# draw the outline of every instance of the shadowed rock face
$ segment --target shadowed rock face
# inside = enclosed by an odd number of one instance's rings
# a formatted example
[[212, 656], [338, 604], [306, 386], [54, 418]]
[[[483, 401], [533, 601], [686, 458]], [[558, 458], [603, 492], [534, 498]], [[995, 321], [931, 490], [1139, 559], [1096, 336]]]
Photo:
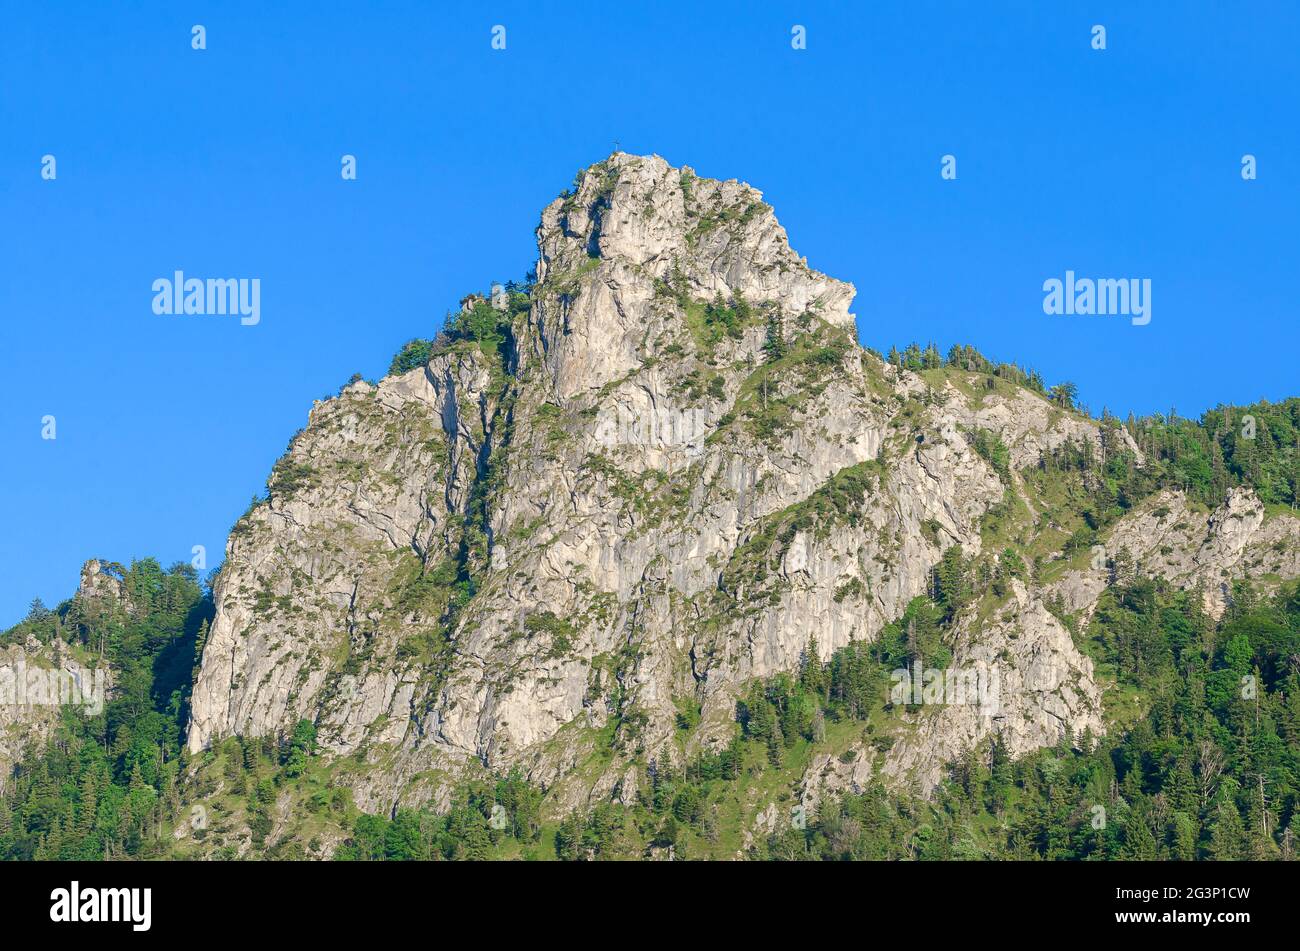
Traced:
[[[469, 764], [518, 765], [537, 782], [564, 780], [591, 749], [592, 734], [612, 723], [618, 755], [601, 772], [561, 786], [572, 804], [632, 787], [631, 759], [667, 747], [681, 699], [703, 710], [690, 747], [716, 744], [729, 734], [737, 695], [749, 679], [795, 669], [811, 643], [822, 659], [852, 640], [873, 638], [925, 589], [943, 550], [958, 542], [969, 555], [982, 551], [980, 520], [991, 507], [1025, 491], [1017, 471], [1066, 441], [1102, 444], [1096, 424], [1020, 390], [976, 394], [887, 365], [856, 343], [852, 286], [807, 268], [758, 191], [740, 182], [704, 180], [659, 158], [617, 154], [582, 173], [573, 191], [545, 207], [538, 230], [537, 282], [500, 348], [462, 339], [441, 347], [425, 366], [372, 385], [360, 382], [318, 405], [273, 474], [269, 497], [235, 526], [215, 593], [217, 609], [194, 693], [188, 746], [196, 752], [225, 736], [281, 734], [303, 717], [316, 721], [324, 748], [370, 762], [357, 780], [360, 803], [374, 809], [445, 796], [444, 779]], [[1093, 670], [1036, 589], [1017, 583], [996, 623], [961, 620], [955, 658], [1002, 665], [1002, 703], [995, 713], [956, 707], [929, 718], [892, 749], [884, 772], [898, 781], [933, 785], [943, 762], [996, 731], [1014, 754], [1104, 727]], [[968, 431], [996, 431], [1010, 451], [1009, 483], [971, 448]], [[1086, 610], [1101, 591], [1087, 578], [1069, 581], [1074, 610]], [[864, 769], [822, 766], [831, 784], [861, 781]], [[1207, 573], [1223, 567], [1219, 549], [1197, 551]]]

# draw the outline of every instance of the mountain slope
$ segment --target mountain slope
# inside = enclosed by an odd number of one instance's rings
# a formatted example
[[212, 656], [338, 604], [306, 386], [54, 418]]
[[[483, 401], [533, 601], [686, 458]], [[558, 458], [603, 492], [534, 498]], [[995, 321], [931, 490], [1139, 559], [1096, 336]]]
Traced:
[[[1146, 854], [1146, 838], [1128, 830], [1108, 844], [1087, 838], [1085, 800], [1058, 824], [1078, 833], [1068, 848], [1006, 824], [1033, 828], [1047, 773], [1072, 760], [1079, 789], [1092, 789], [1122, 750], [1141, 749], [1164, 705], [1211, 703], [1216, 750], [1246, 726], [1231, 684], [1257, 664], [1272, 708], [1294, 707], [1300, 632], [1300, 520], [1294, 512], [1295, 408], [1260, 406], [1264, 446], [1233, 442], [1229, 410], [1214, 411], [1212, 436], [1165, 422], [1097, 420], [1073, 408], [1069, 391], [962, 347], [881, 356], [857, 344], [851, 286], [809, 269], [754, 188], [697, 177], [658, 158], [616, 154], [583, 172], [541, 215], [536, 272], [528, 283], [469, 297], [436, 340], [410, 342], [378, 384], [357, 380], [315, 406], [256, 502], [234, 528], [208, 603], [182, 565], [166, 580], [147, 564], [125, 573], [140, 604], [112, 577], [92, 570], [75, 600], [6, 634], [0, 649], [58, 659], [127, 630], [159, 632], [99, 656], [119, 697], [106, 722], [80, 727], [116, 757], [76, 772], [59, 753], [49, 762], [94, 791], [116, 782], [132, 819], [87, 832], [84, 803], [28, 815], [12, 854], [57, 854], [68, 823], [80, 831], [62, 853], [355, 857], [533, 855], [544, 837], [558, 856], [660, 854], [687, 847], [720, 856], [822, 853], [857, 857]], [[1123, 828], [1161, 837], [1170, 856], [1214, 853], [1209, 837], [1225, 807], [1204, 788], [1198, 802], [1179, 798], [1177, 836], [1146, 811]], [[0, 766], [31, 758], [57, 731], [49, 709], [16, 707], [6, 714]], [[1295, 801], [1281, 777], [1258, 850], [1277, 849]], [[1095, 794], [1114, 806], [1165, 793], [1152, 765], [1134, 788]], [[954, 781], [990, 811], [981, 827], [952, 802]], [[20, 766], [19, 799], [43, 802], [44, 780]], [[140, 670], [166, 670], [149, 712]], [[156, 736], [160, 761], [137, 769], [143, 735]], [[191, 688], [177, 672], [198, 650], [202, 658]], [[919, 843], [926, 822], [945, 824], [945, 834]], [[1295, 724], [1278, 713], [1292, 759]], [[1168, 753], [1169, 777], [1194, 768]]]
[[[1018, 474], [1065, 446], [1140, 455], [1126, 432], [1051, 405], [1032, 391], [979, 375], [934, 379], [889, 365], [856, 345], [849, 286], [808, 269], [757, 192], [741, 183], [708, 181], [657, 159], [618, 154], [580, 175], [574, 190], [546, 207], [538, 230], [539, 264], [529, 294], [469, 303], [454, 340], [440, 342], [428, 364], [319, 404], [271, 479], [269, 498], [237, 525], [215, 593], [217, 612], [195, 689], [188, 747], [195, 753], [227, 735], [278, 735], [309, 718], [328, 752], [370, 757], [359, 795], [375, 808], [443, 799], [464, 765], [521, 766], [532, 781], [553, 785], [610, 743], [617, 755], [568, 795], [570, 804], [636, 792], [637, 762], [675, 749], [682, 707], [700, 720], [681, 752], [726, 745], [738, 697], [751, 679], [796, 669], [810, 646], [823, 661], [850, 642], [872, 639], [926, 589], [945, 549], [996, 562], [1001, 553], [985, 551], [981, 523], [991, 510], [1018, 506], [1026, 518], [1042, 508]], [[947, 760], [995, 731], [1015, 755], [1105, 726], [1093, 668], [1044, 601], [1057, 591], [1016, 581], [993, 625], [969, 617], [955, 628], [954, 663], [1003, 665], [997, 716], [968, 705], [944, 706], [882, 764], [886, 775], [932, 787]], [[1077, 572], [1058, 584], [1073, 612], [1088, 612], [1097, 578]], [[974, 433], [993, 436], [1009, 455], [1001, 473], [974, 445]], [[1232, 566], [1213, 553], [1192, 577], [1203, 579]]]

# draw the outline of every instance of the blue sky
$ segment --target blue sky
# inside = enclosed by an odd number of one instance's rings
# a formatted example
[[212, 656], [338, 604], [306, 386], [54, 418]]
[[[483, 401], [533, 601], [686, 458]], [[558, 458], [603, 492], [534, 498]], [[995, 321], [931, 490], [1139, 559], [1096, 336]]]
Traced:
[[[72, 593], [84, 558], [187, 560], [198, 543], [217, 565], [229, 530], [317, 399], [356, 373], [380, 376], [403, 340], [432, 334], [461, 295], [529, 270], [539, 210], [583, 168], [619, 147], [760, 187], [810, 265], [855, 284], [862, 341], [883, 350], [911, 340], [972, 343], [991, 356], [1037, 367], [1049, 382], [1072, 379], [1093, 410], [1197, 413], [1214, 404], [1298, 394], [1296, 303], [1300, 7], [1292, 3], [733, 3], [285, 3], [7, 3], [0, 40], [0, 358], [6, 392], [0, 400], [0, 626], [20, 619], [33, 595], [52, 605]], [[1042, 282], [1070, 268], [1082, 276], [1151, 278], [1153, 321], [1143, 328], [1122, 319], [1044, 316]], [[151, 283], [179, 268], [192, 276], [261, 278], [262, 323], [153, 314]], [[1242, 154], [1257, 155], [1258, 180], [1241, 180]], [[357, 156], [358, 180], [340, 179], [341, 155]], [[957, 180], [940, 179], [941, 155], [957, 156]], [[191, 25], [207, 27], [207, 50], [191, 50]], [[791, 25], [806, 26], [807, 50], [791, 50]], [[1107, 50], [1090, 48], [1092, 25], [1106, 25]], [[490, 49], [492, 25], [506, 26], [506, 50]], [[40, 178], [44, 154], [56, 156], [57, 180]], [[57, 439], [40, 438], [45, 415], [56, 417]]]

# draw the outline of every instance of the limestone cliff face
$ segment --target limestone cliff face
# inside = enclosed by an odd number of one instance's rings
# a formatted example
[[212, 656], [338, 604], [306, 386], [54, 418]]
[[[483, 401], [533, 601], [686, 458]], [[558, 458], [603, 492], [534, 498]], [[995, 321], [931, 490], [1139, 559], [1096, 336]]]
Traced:
[[[0, 645], [0, 792], [4, 791], [16, 765], [28, 751], [38, 750], [54, 732], [65, 708], [90, 715], [101, 713], [109, 698], [115, 673], [96, 659], [83, 656], [57, 638], [45, 643], [30, 635], [24, 640]], [[85, 619], [127, 615], [134, 610], [120, 578], [105, 564], [93, 558], [83, 565], [79, 588], [71, 609]]]
[[1078, 651], [1067, 628], [1019, 580], [1012, 582], [1012, 595], [1003, 614], [979, 627], [970, 616], [958, 627], [952, 668], [994, 673], [989, 697], [975, 696], [975, 702], [942, 702], [933, 713], [917, 718], [917, 729], [891, 750], [883, 772], [895, 780], [910, 780], [926, 790], [939, 783], [946, 765], [995, 733], [1013, 756], [1056, 743], [1067, 734], [1075, 744], [1088, 732], [1096, 738], [1106, 731], [1101, 715], [1101, 692], [1095, 681], [1092, 661]]
[[1165, 578], [1187, 589], [1201, 589], [1204, 607], [1212, 617], [1220, 618], [1232, 597], [1232, 582], [1246, 577], [1260, 581], [1266, 589], [1271, 580], [1300, 576], [1300, 516], [1290, 512], [1268, 517], [1262, 501], [1248, 488], [1235, 488], [1220, 507], [1206, 511], [1190, 504], [1183, 494], [1168, 490], [1143, 503], [1137, 510], [1118, 524], [1098, 553], [1101, 557], [1090, 567], [1069, 571], [1051, 590], [1061, 595], [1069, 609], [1089, 616], [1098, 597], [1117, 570], [1113, 562], [1118, 561], [1122, 572], [1140, 571]]
[[[632, 791], [631, 760], [668, 748], [684, 706], [700, 714], [687, 748], [716, 744], [730, 733], [736, 697], [750, 679], [794, 669], [811, 642], [823, 660], [850, 641], [873, 638], [923, 591], [945, 549], [982, 552], [981, 521], [992, 508], [1025, 493], [1019, 471], [1066, 442], [1102, 444], [1097, 424], [1008, 385], [980, 394], [887, 365], [856, 343], [852, 286], [812, 270], [792, 250], [770, 207], [747, 184], [702, 179], [659, 158], [617, 154], [591, 168], [541, 215], [536, 284], [502, 340], [456, 339], [438, 348], [426, 366], [317, 404], [270, 479], [268, 497], [235, 526], [215, 593], [216, 611], [193, 696], [189, 749], [199, 751], [226, 736], [280, 734], [302, 717], [315, 721], [326, 750], [370, 764], [354, 777], [360, 803], [376, 810], [445, 796], [447, 778], [472, 765], [517, 766], [572, 804]], [[943, 762], [995, 731], [1018, 753], [1104, 726], [1092, 667], [1044, 604], [1047, 592], [1018, 584], [997, 624], [963, 620], [953, 652], [958, 660], [1002, 664], [1003, 702], [997, 711], [951, 710], [926, 718], [881, 768], [898, 782], [934, 783]], [[975, 430], [997, 432], [1011, 457], [1002, 475], [972, 447]], [[613, 738], [616, 755], [589, 769], [597, 734]], [[823, 764], [828, 775], [856, 776], [873, 757], [866, 749], [852, 769]], [[1079, 607], [1095, 596], [1087, 578], [1073, 583]]]

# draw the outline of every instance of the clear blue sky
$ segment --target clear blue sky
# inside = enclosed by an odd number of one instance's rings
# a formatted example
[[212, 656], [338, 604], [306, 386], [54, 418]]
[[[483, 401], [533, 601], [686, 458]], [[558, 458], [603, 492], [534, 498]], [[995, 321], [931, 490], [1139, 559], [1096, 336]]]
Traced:
[[[1211, 405], [1298, 394], [1296, 302], [1300, 13], [1295, 3], [997, 3], [833, 3], [492, 3], [8, 3], [0, 27], [0, 352], [6, 391], [0, 401], [0, 626], [20, 619], [33, 595], [53, 604], [72, 593], [84, 558], [187, 560], [198, 543], [219, 563], [227, 533], [312, 405], [356, 372], [377, 377], [404, 339], [432, 334], [461, 295], [529, 270], [539, 209], [614, 145], [760, 187], [813, 267], [855, 283], [862, 340], [882, 350], [911, 340], [973, 343], [989, 355], [1037, 367], [1049, 381], [1074, 380], [1092, 410], [1200, 412]], [[1088, 276], [1151, 278], [1154, 320], [1144, 328], [1116, 319], [1044, 316], [1042, 282], [1069, 269]], [[263, 320], [253, 328], [228, 318], [154, 316], [150, 283], [180, 268], [197, 277], [260, 277]], [[342, 154], [358, 156], [358, 181], [340, 180]], [[1258, 156], [1259, 180], [1241, 180], [1242, 154]], [[940, 179], [940, 156], [956, 155], [958, 180]], [[1090, 49], [1090, 27], [1107, 26], [1107, 51]], [[790, 29], [805, 24], [809, 48], [791, 50]], [[490, 49], [492, 25], [506, 25], [507, 50]], [[56, 155], [57, 180], [40, 179], [42, 155]], [[207, 50], [189, 48], [194, 23], [207, 27]], [[41, 440], [41, 418], [56, 416], [57, 440]]]

